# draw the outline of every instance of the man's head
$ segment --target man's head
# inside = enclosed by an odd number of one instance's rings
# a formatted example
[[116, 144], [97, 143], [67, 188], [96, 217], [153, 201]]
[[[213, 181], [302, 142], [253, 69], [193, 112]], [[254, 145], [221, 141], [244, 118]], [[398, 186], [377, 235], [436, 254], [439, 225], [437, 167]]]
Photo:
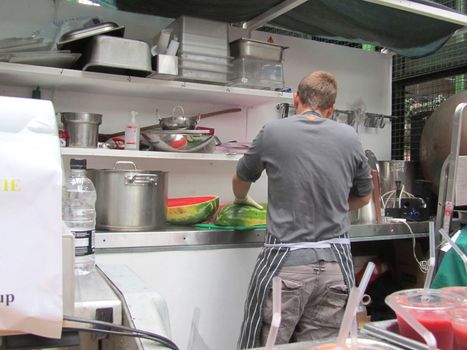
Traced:
[[330, 117], [334, 109], [337, 92], [337, 83], [333, 74], [323, 71], [316, 71], [303, 78], [298, 87], [298, 91], [294, 95], [294, 104], [296, 111], [298, 114], [308, 110], [316, 111], [324, 117]]

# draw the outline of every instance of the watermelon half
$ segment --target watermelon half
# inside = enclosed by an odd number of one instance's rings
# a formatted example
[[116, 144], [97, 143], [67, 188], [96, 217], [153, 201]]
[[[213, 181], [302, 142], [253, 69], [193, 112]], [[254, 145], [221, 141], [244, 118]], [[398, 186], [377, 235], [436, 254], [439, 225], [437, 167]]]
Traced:
[[267, 220], [267, 203], [261, 203], [263, 209], [258, 209], [252, 206], [246, 205], [231, 204], [227, 205], [220, 210], [214, 222], [217, 226], [252, 226], [265, 225]]
[[190, 225], [202, 222], [210, 218], [216, 211], [219, 205], [219, 196], [203, 196], [200, 197], [169, 198], [167, 204], [167, 222], [176, 225]]

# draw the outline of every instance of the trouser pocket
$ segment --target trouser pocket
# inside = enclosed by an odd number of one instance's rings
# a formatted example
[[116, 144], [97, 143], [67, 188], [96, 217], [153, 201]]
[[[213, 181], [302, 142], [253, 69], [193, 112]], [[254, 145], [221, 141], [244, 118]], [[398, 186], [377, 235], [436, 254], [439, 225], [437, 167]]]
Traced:
[[321, 302], [317, 309], [316, 314], [317, 318], [322, 321], [323, 327], [338, 328], [341, 323], [345, 309], [346, 304], [348, 297], [348, 288], [342, 280], [341, 282], [333, 283], [328, 284], [326, 288], [325, 295], [322, 297]]
[[[276, 344], [281, 344], [288, 343], [301, 316], [301, 296], [303, 283], [291, 280], [282, 279], [281, 308], [281, 321], [276, 341]], [[263, 345], [265, 344], [271, 324], [273, 313], [272, 288], [270, 290], [264, 304], [263, 311], [262, 336], [261, 336]]]

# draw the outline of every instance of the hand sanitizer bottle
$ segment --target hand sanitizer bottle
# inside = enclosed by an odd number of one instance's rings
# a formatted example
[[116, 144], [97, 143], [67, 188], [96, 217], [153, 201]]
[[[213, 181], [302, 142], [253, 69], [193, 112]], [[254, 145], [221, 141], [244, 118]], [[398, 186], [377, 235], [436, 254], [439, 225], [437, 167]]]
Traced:
[[140, 130], [139, 126], [136, 121], [136, 118], [137, 112], [133, 111], [131, 113], [131, 117], [130, 121], [126, 127], [125, 132], [125, 149], [128, 150], [139, 150], [140, 138]]

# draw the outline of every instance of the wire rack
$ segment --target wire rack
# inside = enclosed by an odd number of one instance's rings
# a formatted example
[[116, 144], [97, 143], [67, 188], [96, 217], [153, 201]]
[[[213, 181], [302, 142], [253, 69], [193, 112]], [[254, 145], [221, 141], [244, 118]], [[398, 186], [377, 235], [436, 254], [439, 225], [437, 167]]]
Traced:
[[[398, 117], [392, 123], [392, 159], [403, 160], [419, 161], [420, 139], [426, 121], [440, 104], [453, 95], [465, 90], [467, 86], [467, 34], [455, 35], [440, 49], [435, 53], [426, 57], [415, 59], [406, 58], [401, 56], [395, 56], [393, 60], [393, 79], [392, 114]], [[451, 1], [435, 1], [441, 4], [465, 13], [467, 9], [467, 0]]]

